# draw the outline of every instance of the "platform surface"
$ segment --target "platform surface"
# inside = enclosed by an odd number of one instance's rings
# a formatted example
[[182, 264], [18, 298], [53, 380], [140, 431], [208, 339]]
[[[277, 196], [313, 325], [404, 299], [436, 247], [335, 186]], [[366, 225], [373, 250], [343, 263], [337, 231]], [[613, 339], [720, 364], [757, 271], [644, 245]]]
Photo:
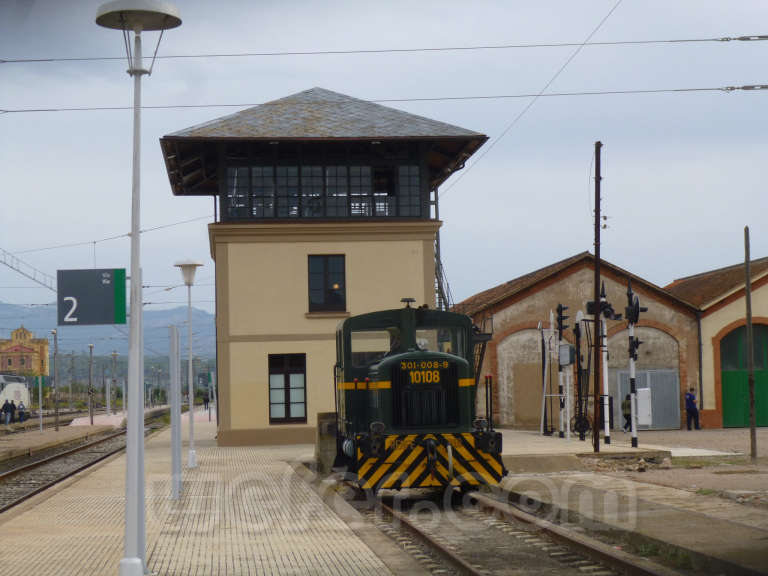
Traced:
[[26, 455], [63, 444], [81, 441], [98, 435], [113, 431], [114, 427], [110, 425], [79, 426], [78, 427], [60, 426], [58, 431], [52, 428], [46, 428], [42, 431], [35, 430], [4, 435], [0, 436], [0, 461]]
[[[499, 429], [503, 436], [502, 445], [504, 455], [587, 455], [595, 453], [590, 437], [584, 441], [580, 441], [577, 434], [571, 436], [570, 441], [566, 438], [559, 438], [556, 433], [550, 436], [542, 435], [537, 431], [504, 429]], [[669, 446], [643, 442], [644, 432], [639, 433], [639, 448], [631, 448], [631, 434], [615, 432], [611, 437], [611, 444], [607, 445], [601, 440], [599, 449], [601, 453], [612, 454], [632, 452], [638, 453], [645, 452], [669, 452], [673, 457], [694, 456], [725, 456], [735, 454], [729, 451], [713, 450], [684, 446]]]
[[[610, 446], [600, 442], [600, 456], [619, 455], [630, 457], [614, 467], [620, 472], [592, 472], [581, 464], [595, 456], [592, 443], [541, 435], [533, 431], [503, 430], [504, 461], [511, 473], [502, 483], [504, 490], [516, 494], [522, 504], [533, 510], [545, 510], [550, 519], [574, 522], [592, 530], [629, 534], [632, 541], [650, 543], [657, 547], [672, 550], [697, 573], [706, 569], [721, 574], [768, 574], [768, 502], [752, 505], [744, 499], [723, 497], [723, 486], [732, 485], [736, 493], [764, 495], [768, 489], [768, 470], [765, 459], [768, 454], [768, 429], [758, 429], [759, 463], [749, 463], [744, 455], [749, 447], [749, 431], [744, 429], [714, 429], [699, 431], [640, 431], [638, 448], [631, 448], [631, 435], [620, 431], [612, 436]], [[692, 470], [676, 468], [651, 472], [622, 472], [635, 467], [640, 457], [653, 451], [690, 461]], [[695, 472], [695, 462], [701, 462], [701, 472]], [[674, 482], [672, 476], [690, 479]]]
[[[165, 430], [149, 438], [146, 444], [146, 535], [147, 565], [153, 573], [167, 575], [312, 574], [384, 575], [390, 573], [385, 564], [322, 500], [312, 488], [296, 474], [289, 462], [312, 458], [313, 445], [269, 447], [217, 447], [214, 438], [216, 424], [200, 413], [194, 418], [198, 467], [186, 469], [186, 446], [184, 452], [184, 487], [181, 500], [170, 501], [170, 430]], [[125, 457], [121, 454], [0, 516], [0, 561], [4, 575], [75, 575], [116, 574], [123, 551]]]

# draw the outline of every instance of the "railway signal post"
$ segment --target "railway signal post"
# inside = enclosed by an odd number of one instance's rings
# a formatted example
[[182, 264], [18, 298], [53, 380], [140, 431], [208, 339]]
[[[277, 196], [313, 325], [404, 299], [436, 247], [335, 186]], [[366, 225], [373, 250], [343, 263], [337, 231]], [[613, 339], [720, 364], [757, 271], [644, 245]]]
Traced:
[[[599, 302], [591, 301], [587, 302], [587, 313], [595, 315], [595, 349], [601, 353], [595, 352], [595, 358], [601, 360], [595, 364], [595, 372], [601, 372], [602, 392], [602, 415], [604, 431], [604, 444], [610, 444], [610, 401], [608, 375], [607, 320], [621, 320], [622, 314], [616, 314], [612, 306], [607, 300], [604, 282], [601, 287]], [[594, 431], [599, 434], [599, 424], [595, 420]], [[596, 380], [596, 400], [597, 398], [597, 385], [599, 381]], [[596, 417], [598, 411], [596, 403]]]
[[558, 352], [558, 389], [559, 411], [559, 437], [563, 438], [566, 434], [563, 428], [567, 427], [567, 437], [570, 439], [569, 407], [566, 408], [567, 404], [566, 393], [564, 393], [564, 382], [565, 375], [563, 371], [564, 359], [562, 350], [563, 344], [563, 330], [569, 327], [563, 322], [570, 317], [564, 315], [564, 311], [569, 308], [558, 303], [557, 310]]
[[[603, 419], [604, 433], [604, 442], [607, 446], [611, 443], [610, 430], [610, 401], [608, 375], [608, 358], [607, 335], [607, 324], [604, 312], [600, 319], [600, 335], [601, 363]], [[604, 282], [601, 287], [600, 300], [600, 306], [602, 312], [607, 306], [607, 300]]]
[[638, 322], [640, 312], [645, 312], [648, 308], [639, 306], [639, 299], [633, 292], [631, 286], [631, 280], [629, 280], [627, 291], [628, 304], [625, 312], [625, 316], [628, 322], [629, 342], [629, 363], [630, 373], [629, 377], [630, 389], [631, 429], [631, 447], [638, 447], [637, 424], [637, 404], [635, 363], [637, 359], [637, 350], [642, 342], [634, 336], [634, 326]]

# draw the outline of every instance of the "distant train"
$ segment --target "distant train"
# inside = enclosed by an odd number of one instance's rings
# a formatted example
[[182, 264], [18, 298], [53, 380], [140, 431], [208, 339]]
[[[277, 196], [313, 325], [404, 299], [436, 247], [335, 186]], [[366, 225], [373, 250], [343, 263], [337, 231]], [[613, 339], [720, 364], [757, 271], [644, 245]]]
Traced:
[[27, 384], [26, 378], [23, 376], [8, 374], [0, 374], [0, 407], [6, 400], [13, 401], [17, 406], [20, 402], [24, 402], [25, 406], [29, 408], [30, 404], [29, 391]]
[[502, 435], [492, 429], [491, 408], [485, 418], [476, 418], [475, 344], [479, 336], [468, 316], [437, 310], [410, 307], [410, 299], [404, 299], [406, 307], [350, 317], [341, 323], [336, 334], [337, 360], [335, 375], [337, 448], [335, 465], [345, 467], [363, 489], [370, 490], [453, 486], [465, 489], [498, 484], [506, 472], [501, 459]]

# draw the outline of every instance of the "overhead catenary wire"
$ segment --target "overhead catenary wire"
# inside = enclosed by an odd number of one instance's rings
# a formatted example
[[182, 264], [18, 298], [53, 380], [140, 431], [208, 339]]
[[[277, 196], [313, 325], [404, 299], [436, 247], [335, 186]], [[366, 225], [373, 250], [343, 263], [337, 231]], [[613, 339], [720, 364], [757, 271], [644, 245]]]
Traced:
[[[586, 91], [525, 93], [511, 94], [485, 95], [442, 96], [432, 97], [412, 97], [377, 99], [369, 99], [368, 102], [375, 103], [441, 102], [481, 100], [522, 99], [530, 98], [595, 96], [618, 95], [633, 95], [675, 93], [714, 92], [757, 91], [768, 90], [768, 84], [755, 84], [712, 87], [691, 87], [647, 89], [627, 89]], [[77, 107], [24, 108], [16, 109], [0, 109], [0, 114], [34, 113], [110, 111], [133, 110], [133, 106], [84, 106]], [[263, 103], [223, 103], [144, 105], [142, 110], [155, 110], [207, 108], [246, 108], [262, 105]], [[117, 236], [122, 237], [128, 234]]]
[[[507, 44], [472, 45], [464, 46], [420, 47], [364, 49], [288, 51], [211, 53], [155, 55], [155, 59], [196, 59], [219, 58], [270, 57], [358, 55], [416, 53], [524, 49], [581, 47], [629, 46], [661, 44], [705, 43], [723, 43], [768, 40], [768, 35], [742, 35], [717, 37], [670, 39], [650, 39], [586, 42], [559, 42]], [[75, 62], [88, 62], [122, 60], [125, 56], [88, 56], [84, 57], [11, 58], [0, 59], [0, 64], [60, 63]]]
[[589, 34], [582, 44], [577, 47], [550, 79], [540, 91], [515, 117], [504, 129], [499, 136], [492, 140], [488, 147], [469, 165], [450, 183], [442, 193], [443, 197], [459, 182], [495, 147], [539, 99], [587, 44], [620, 5], [623, 0], [618, 0], [614, 5]]
[[[19, 255], [31, 253], [89, 245], [110, 241], [123, 238], [130, 237], [130, 232], [118, 235], [112, 236], [100, 239], [63, 244], [17, 251], [11, 253], [14, 255]], [[145, 233], [198, 221], [213, 218], [213, 214], [202, 216], [157, 226], [140, 230], [140, 233]]]

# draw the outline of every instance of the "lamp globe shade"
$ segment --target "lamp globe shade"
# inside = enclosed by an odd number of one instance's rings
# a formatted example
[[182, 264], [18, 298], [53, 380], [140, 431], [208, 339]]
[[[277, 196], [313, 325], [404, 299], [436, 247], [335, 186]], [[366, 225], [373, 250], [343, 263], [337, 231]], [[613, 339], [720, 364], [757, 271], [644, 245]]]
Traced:
[[182, 273], [185, 285], [189, 286], [193, 285], [194, 281], [195, 273], [197, 268], [204, 265], [200, 262], [192, 260], [185, 260], [176, 263], [173, 265], [180, 268]]
[[159, 0], [116, 0], [101, 5], [97, 10], [96, 23], [100, 26], [113, 29], [130, 30], [140, 29], [144, 31], [153, 31], [171, 29], [180, 26], [182, 21], [178, 10], [173, 3]]

